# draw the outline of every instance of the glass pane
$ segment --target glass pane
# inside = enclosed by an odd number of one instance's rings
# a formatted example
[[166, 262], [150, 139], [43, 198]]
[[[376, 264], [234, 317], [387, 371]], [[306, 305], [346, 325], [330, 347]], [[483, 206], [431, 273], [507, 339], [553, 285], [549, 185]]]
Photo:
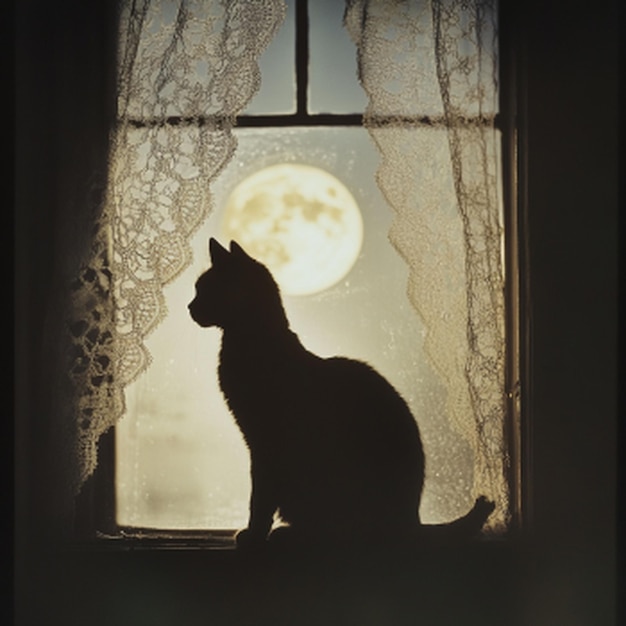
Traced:
[[309, 42], [310, 46], [309, 87], [308, 98], [310, 113], [360, 113], [364, 111], [367, 102], [366, 97], [357, 79], [356, 49], [342, 23], [345, 4], [336, 0], [316, 0], [309, 3]]
[[260, 89], [242, 113], [248, 115], [281, 114], [291, 114], [296, 112], [295, 51], [295, 0], [286, 0], [287, 10], [285, 19], [275, 36], [259, 59], [259, 67], [262, 79]]
[[[192, 322], [187, 311], [196, 279], [209, 265], [207, 245], [209, 236], [221, 236], [226, 203], [230, 193], [242, 180], [263, 168], [282, 163], [299, 163], [322, 169], [336, 176], [355, 198], [363, 218], [363, 244], [354, 267], [341, 281], [318, 293], [302, 296], [283, 296], [291, 326], [307, 348], [323, 356], [343, 355], [365, 360], [387, 377], [407, 400], [420, 426], [428, 464], [420, 517], [426, 522], [443, 522], [464, 514], [473, 502], [471, 491], [474, 453], [470, 445], [445, 419], [445, 388], [423, 354], [424, 328], [407, 298], [407, 267], [386, 238], [393, 216], [376, 185], [377, 153], [366, 131], [360, 128], [304, 128], [296, 129], [238, 129], [238, 158], [232, 161], [214, 186], [215, 212], [194, 239], [195, 258], [192, 266], [165, 290], [169, 316], [146, 341], [154, 360], [148, 371], [127, 389], [127, 414], [117, 428], [117, 470], [118, 522], [123, 525], [164, 528], [240, 528], [246, 526], [249, 489], [249, 462], [246, 447], [221, 397], [216, 374], [220, 336], [218, 329], [201, 329]], [[443, 148], [448, 144], [445, 131], [425, 130], [439, 136]]]

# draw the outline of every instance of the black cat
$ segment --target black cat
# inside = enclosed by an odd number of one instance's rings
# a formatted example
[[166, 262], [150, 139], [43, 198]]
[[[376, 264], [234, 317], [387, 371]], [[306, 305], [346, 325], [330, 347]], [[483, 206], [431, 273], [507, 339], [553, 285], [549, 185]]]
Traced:
[[238, 244], [232, 241], [229, 251], [212, 238], [209, 243], [212, 267], [196, 281], [196, 296], [189, 306], [191, 317], [202, 327], [218, 326], [223, 329], [219, 368], [220, 387], [250, 450], [252, 487], [248, 528], [237, 534], [237, 546], [261, 545], [269, 535], [275, 513], [289, 526], [274, 531], [271, 538], [286, 537], [308, 544], [320, 542], [438, 541], [445, 537], [468, 537], [479, 532], [494, 506], [481, 497], [467, 515], [449, 524], [429, 526], [419, 524], [418, 511], [424, 480], [424, 455], [417, 425], [406, 403], [388, 382], [367, 364], [345, 358], [321, 358], [305, 349], [289, 327], [276, 283], [265, 266], [248, 256]]

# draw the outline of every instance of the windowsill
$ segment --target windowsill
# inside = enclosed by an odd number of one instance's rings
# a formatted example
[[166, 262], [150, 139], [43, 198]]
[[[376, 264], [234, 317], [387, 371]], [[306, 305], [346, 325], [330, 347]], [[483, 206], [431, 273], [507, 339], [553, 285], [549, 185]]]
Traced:
[[492, 553], [518, 552], [521, 544], [525, 544], [524, 533], [512, 532], [505, 534], [486, 533], [477, 538], [459, 543], [453, 543], [434, 545], [424, 544], [420, 545], [390, 544], [384, 541], [379, 544], [338, 546], [333, 544], [318, 544], [301, 546], [285, 547], [266, 544], [261, 550], [249, 552], [237, 550], [235, 540], [236, 530], [201, 530], [193, 531], [120, 528], [117, 533], [104, 533], [98, 532], [95, 538], [70, 542], [71, 550], [101, 552], [164, 551], [201, 551], [206, 552], [235, 553], [241, 555], [276, 556], [331, 555], [329, 554], [393, 556], [420, 554], [446, 554], [451, 557], [456, 553], [460, 555]]
[[104, 533], [98, 532], [94, 540], [80, 541], [73, 545], [97, 549], [128, 550], [168, 550], [172, 549], [235, 550], [235, 530], [205, 530], [189, 531], [130, 528], [120, 528], [117, 533]]

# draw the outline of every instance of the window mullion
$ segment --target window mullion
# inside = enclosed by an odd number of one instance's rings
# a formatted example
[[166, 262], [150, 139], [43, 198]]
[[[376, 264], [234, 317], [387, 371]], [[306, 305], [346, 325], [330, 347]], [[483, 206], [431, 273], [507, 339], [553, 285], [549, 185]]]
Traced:
[[296, 82], [296, 117], [307, 117], [308, 113], [309, 49], [309, 31], [308, 0], [296, 0], [295, 22], [295, 60]]

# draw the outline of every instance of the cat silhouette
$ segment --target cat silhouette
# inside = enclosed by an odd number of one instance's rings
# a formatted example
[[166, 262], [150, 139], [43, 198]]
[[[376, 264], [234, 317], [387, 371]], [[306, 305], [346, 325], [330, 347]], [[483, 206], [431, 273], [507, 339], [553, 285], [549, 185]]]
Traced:
[[[347, 544], [388, 541], [441, 541], [447, 538], [468, 538], [478, 533], [495, 505], [481, 497], [467, 515], [446, 525], [421, 525], [418, 512], [424, 481], [425, 459], [417, 424], [405, 401], [386, 379], [364, 362], [341, 357], [322, 358], [307, 350], [290, 329], [278, 288], [269, 270], [232, 241], [228, 250], [211, 237], [209, 244], [211, 266], [195, 283], [195, 297], [188, 306], [192, 319], [202, 327], [217, 326], [223, 330], [218, 369], [220, 388], [249, 449], [251, 468], [251, 490], [248, 527], [237, 534], [237, 547], [263, 546], [267, 538], [313, 545], [320, 542]], [[276, 514], [286, 525], [270, 533]]]

